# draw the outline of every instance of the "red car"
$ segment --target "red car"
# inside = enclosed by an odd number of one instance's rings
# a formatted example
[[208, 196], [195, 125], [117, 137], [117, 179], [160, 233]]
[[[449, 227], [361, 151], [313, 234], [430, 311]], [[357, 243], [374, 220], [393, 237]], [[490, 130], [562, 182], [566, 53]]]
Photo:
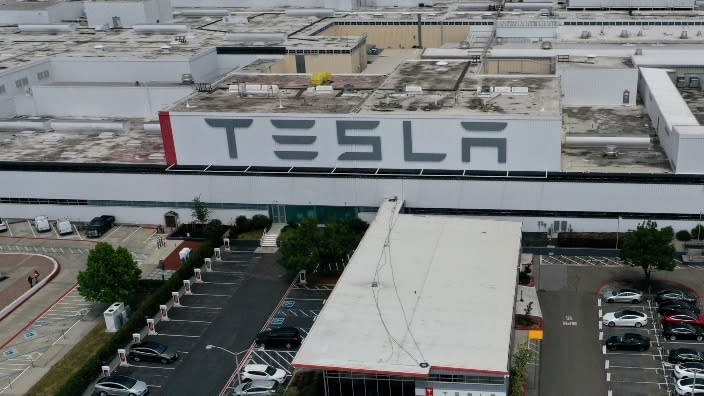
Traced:
[[663, 325], [666, 324], [676, 324], [687, 323], [693, 325], [704, 326], [704, 315], [700, 314], [696, 314], [692, 312], [680, 311], [682, 312], [676, 312], [670, 315], [664, 316], [662, 320]]

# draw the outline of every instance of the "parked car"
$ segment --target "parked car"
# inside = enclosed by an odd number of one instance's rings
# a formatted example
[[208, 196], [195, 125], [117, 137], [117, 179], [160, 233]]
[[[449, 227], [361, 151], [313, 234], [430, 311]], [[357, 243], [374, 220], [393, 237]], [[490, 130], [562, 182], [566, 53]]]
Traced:
[[685, 378], [676, 381], [674, 389], [676, 395], [681, 396], [689, 396], [693, 395], [700, 394], [704, 395], [704, 378]]
[[670, 315], [662, 317], [662, 325], [671, 324], [688, 323], [694, 325], [704, 325], [704, 315], [699, 314], [699, 315], [692, 312], [686, 311], [677, 311]]
[[276, 389], [278, 382], [274, 381], [250, 381], [239, 384], [234, 390], [234, 395], [239, 396], [249, 396], [272, 395]]
[[43, 232], [50, 231], [51, 229], [49, 221], [47, 217], [45, 216], [36, 216], [34, 220], [34, 225], [35, 229], [39, 232]]
[[668, 355], [668, 362], [674, 364], [689, 362], [704, 362], [704, 354], [700, 351], [690, 348], [677, 348], [670, 351]]
[[667, 339], [673, 341], [680, 339], [703, 341], [704, 339], [704, 330], [700, 327], [696, 326], [686, 323], [679, 323], [677, 324], [667, 324], [663, 326], [662, 336]]
[[6, 222], [1, 218], [0, 219], [0, 232], [4, 232], [8, 230], [8, 227]]
[[271, 366], [259, 364], [247, 364], [244, 368], [241, 374], [241, 381], [266, 380], [272, 380], [277, 382], [280, 384], [284, 382], [287, 375], [286, 371]]
[[695, 376], [699, 377], [704, 378], [704, 362], [688, 362], [675, 365], [673, 371], [673, 376], [677, 379], [690, 378]]
[[115, 221], [115, 217], [111, 215], [101, 215], [103, 216], [93, 218], [90, 222], [87, 227], [86, 235], [89, 237], [100, 237], [111, 228], [113, 227]]
[[281, 327], [265, 331], [260, 332], [255, 339], [255, 344], [267, 347], [284, 347], [287, 349], [300, 346], [303, 338], [299, 329], [294, 327]]
[[150, 361], [159, 362], [163, 364], [171, 363], [179, 359], [179, 355], [177, 352], [169, 351], [167, 346], [157, 342], [146, 341], [132, 345], [128, 354], [128, 358], [136, 362], [143, 361]]
[[139, 396], [147, 394], [148, 390], [146, 383], [127, 376], [117, 375], [111, 375], [98, 380], [94, 387], [93, 393], [102, 396], [114, 395], [118, 396], [127, 395], [131, 396], [132, 395]]
[[676, 311], [680, 311], [684, 310], [693, 312], [697, 314], [701, 313], [700, 309], [697, 305], [688, 303], [684, 301], [670, 300], [663, 302], [659, 304], [658, 309], [658, 313], [664, 316], [669, 315]]
[[64, 219], [62, 220], [57, 220], [56, 227], [57, 231], [59, 235], [64, 235], [71, 234], [73, 233], [73, 229], [72, 225], [69, 220]]
[[620, 311], [612, 312], [604, 314], [603, 319], [603, 324], [611, 327], [618, 326], [630, 326], [641, 327], [647, 325], [648, 321], [648, 318], [646, 314], [642, 312], [634, 310], [622, 310]]
[[660, 291], [656, 294], [655, 301], [659, 303], [666, 301], [684, 301], [693, 304], [697, 303], [697, 297], [691, 293], [687, 291], [676, 289], [668, 289]]
[[617, 335], [609, 337], [606, 341], [606, 347], [610, 350], [616, 350], [620, 349], [625, 350], [633, 350], [644, 351], [650, 349], [650, 339], [639, 334], [631, 333], [625, 333], [625, 334], [618, 336]]
[[637, 304], [641, 302], [643, 298], [643, 293], [635, 289], [625, 288], [620, 289], [605, 293], [604, 298], [607, 303], [621, 302]]

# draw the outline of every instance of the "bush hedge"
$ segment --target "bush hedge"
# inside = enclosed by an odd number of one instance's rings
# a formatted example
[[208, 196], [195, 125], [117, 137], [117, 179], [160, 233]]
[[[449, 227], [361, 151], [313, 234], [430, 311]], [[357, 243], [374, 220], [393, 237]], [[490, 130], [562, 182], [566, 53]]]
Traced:
[[620, 240], [617, 236], [617, 233], [613, 232], [596, 232], [592, 233], [582, 232], [560, 232], [557, 241], [557, 246], [562, 247], [576, 247], [599, 248], [608, 248], [612, 249], [616, 248], [617, 239], [619, 239], [619, 246], [625, 233], [620, 233]]
[[691, 230], [691, 238], [697, 238], [704, 237], [704, 225], [699, 224]]
[[132, 339], [132, 334], [140, 332], [146, 324], [144, 317], [153, 317], [159, 310], [159, 305], [164, 304], [171, 299], [171, 292], [178, 290], [182, 287], [184, 279], [189, 279], [193, 273], [193, 268], [202, 266], [204, 258], [213, 257], [213, 247], [208, 241], [192, 252], [188, 260], [167, 280], [145, 299], [141, 305], [134, 310], [126, 323], [113, 336], [110, 341], [97, 351], [96, 355], [84, 363], [77, 373], [67, 379], [65, 383], [56, 394], [60, 396], [73, 396], [83, 394], [85, 390], [101, 373], [101, 366], [109, 363], [116, 355], [118, 349], [128, 344]]
[[676, 233], [676, 239], [680, 241], [688, 241], [692, 239], [692, 237], [689, 231], [685, 230], [681, 230]]

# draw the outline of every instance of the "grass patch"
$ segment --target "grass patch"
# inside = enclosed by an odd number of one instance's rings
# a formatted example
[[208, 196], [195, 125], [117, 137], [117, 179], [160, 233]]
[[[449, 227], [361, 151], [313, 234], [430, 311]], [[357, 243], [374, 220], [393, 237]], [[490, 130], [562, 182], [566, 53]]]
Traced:
[[101, 321], [77, 344], [56, 364], [43, 376], [41, 380], [34, 385], [27, 394], [29, 396], [48, 396], [55, 395], [68, 379], [80, 370], [84, 363], [95, 355], [101, 348], [101, 347], [109, 342], [113, 334], [105, 331], [105, 324]]
[[252, 230], [238, 234], [237, 239], [244, 240], [257, 240], [261, 239], [264, 229], [254, 229], [256, 230]]

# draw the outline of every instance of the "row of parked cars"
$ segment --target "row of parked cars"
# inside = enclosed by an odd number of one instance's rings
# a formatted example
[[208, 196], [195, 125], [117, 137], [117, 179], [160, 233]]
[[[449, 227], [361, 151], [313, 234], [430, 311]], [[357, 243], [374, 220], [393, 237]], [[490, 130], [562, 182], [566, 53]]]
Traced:
[[[284, 370], [267, 365], [259, 364], [247, 364], [240, 374], [241, 383], [234, 389], [233, 394], [237, 396], [254, 396], [271, 395], [288, 378], [288, 373]], [[93, 393], [100, 396], [119, 395], [141, 396], [148, 393], [148, 387], [146, 383], [131, 377], [120, 375], [112, 375], [100, 379], [94, 386]], [[163, 364], [170, 364], [180, 359], [180, 354], [176, 351], [171, 350], [168, 346], [157, 342], [147, 341], [131, 345], [127, 354], [128, 360], [135, 362], [153, 362]], [[264, 348], [277, 347], [289, 349], [299, 347], [303, 339], [301, 331], [294, 327], [281, 327], [260, 332], [255, 339], [255, 344]]]
[[[86, 228], [86, 235], [89, 237], [100, 237], [111, 228], [113, 227], [115, 221], [115, 217], [111, 215], [103, 215], [94, 218], [89, 222]], [[34, 218], [32, 224], [36, 231], [41, 233], [51, 231], [51, 222], [47, 216], [42, 215]], [[55, 223], [55, 227], [59, 235], [66, 235], [74, 233], [74, 228], [70, 221], [66, 219], [57, 219]], [[8, 224], [4, 219], [0, 218], [0, 232], [4, 232], [8, 230]]]
[[[697, 305], [697, 297], [688, 291], [676, 289], [667, 289], [659, 292], [654, 296], [654, 300], [658, 305], [657, 311], [661, 315], [662, 331], [662, 337], [670, 341], [687, 340], [704, 341], [704, 316]], [[669, 351], [667, 358], [668, 363], [673, 364], [673, 375], [675, 379], [673, 394], [683, 396], [689, 396], [699, 394], [704, 395], [704, 352], [691, 348], [676, 348]], [[609, 326], [628, 326], [641, 327], [648, 324], [648, 317], [646, 313], [633, 309], [625, 309], [619, 311], [608, 313], [603, 316], [603, 324]], [[650, 338], [637, 333], [626, 333], [608, 338], [605, 344], [607, 349], [612, 350], [618, 349], [644, 351], [650, 349]], [[603, 296], [607, 303], [623, 302], [634, 304], [641, 303], [644, 299], [644, 294], [638, 290], [625, 288], [612, 291]]]

